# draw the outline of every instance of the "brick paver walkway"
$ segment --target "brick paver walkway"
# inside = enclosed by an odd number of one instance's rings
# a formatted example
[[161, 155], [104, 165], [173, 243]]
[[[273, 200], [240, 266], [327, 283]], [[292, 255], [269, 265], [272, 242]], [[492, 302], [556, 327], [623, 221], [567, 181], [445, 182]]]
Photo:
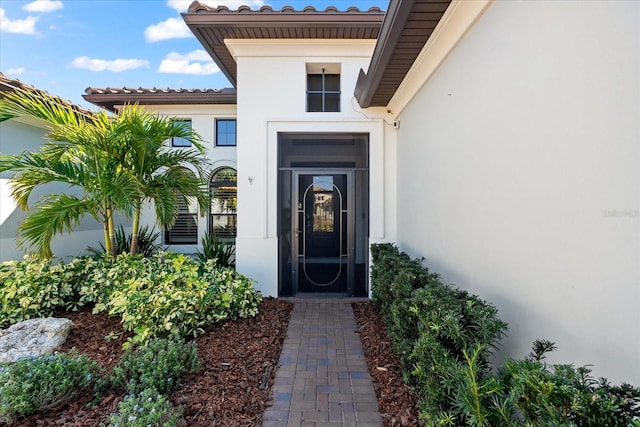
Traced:
[[314, 427], [335, 426], [378, 427], [383, 426], [374, 389], [364, 356], [360, 338], [356, 332], [356, 323], [351, 304], [357, 299], [343, 298], [291, 298], [294, 306], [272, 390], [273, 405], [266, 410], [263, 419], [263, 427], [304, 426]]

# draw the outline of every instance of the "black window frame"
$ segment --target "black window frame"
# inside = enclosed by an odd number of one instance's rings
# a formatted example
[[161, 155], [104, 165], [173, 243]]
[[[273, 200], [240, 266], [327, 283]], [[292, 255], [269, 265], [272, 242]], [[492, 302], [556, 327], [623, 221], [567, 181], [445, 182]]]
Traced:
[[[188, 148], [192, 147], [191, 139], [187, 138], [179, 137], [171, 137], [171, 147], [178, 148]], [[184, 123], [188, 123], [190, 130], [193, 131], [192, 123], [192, 119], [187, 119], [180, 118], [173, 120], [173, 124]], [[182, 144], [177, 141], [184, 141], [187, 143]]]
[[[223, 118], [215, 120], [215, 147], [237, 147], [237, 119], [233, 118]], [[220, 135], [219, 128], [219, 123], [227, 123], [232, 121], [235, 125], [234, 127], [233, 144], [221, 144], [219, 136]]]
[[[228, 166], [223, 166], [214, 171], [209, 182], [209, 188], [212, 203], [209, 209], [209, 215], [208, 234], [216, 236], [223, 240], [235, 241], [237, 234], [237, 171], [234, 167]], [[216, 188], [225, 187], [235, 188], [233, 197], [236, 201], [230, 206], [224, 207], [217, 212], [213, 212], [213, 203], [216, 198]], [[225, 228], [223, 233], [214, 228], [214, 217], [232, 218], [230, 222], [234, 227], [230, 229]], [[226, 170], [232, 170], [235, 174], [235, 180], [227, 179], [222, 179], [216, 180], [216, 176]], [[230, 194], [229, 190], [224, 190], [228, 196]], [[225, 223], [229, 223], [228, 219]]]
[[[306, 108], [306, 112], [340, 112], [341, 95], [340, 84], [341, 86], [340, 74], [329, 74], [325, 73], [323, 68], [322, 73], [307, 73], [307, 84], [306, 99], [307, 103]], [[314, 90], [310, 89], [310, 79], [318, 77], [319, 75], [321, 78], [321, 86], [320, 90]], [[321, 104], [320, 109], [312, 109], [311, 95], [320, 95], [321, 99]], [[327, 78], [337, 78], [337, 90], [331, 90], [327, 89]], [[337, 95], [337, 102], [334, 109], [327, 109], [333, 105], [327, 102], [327, 95]]]

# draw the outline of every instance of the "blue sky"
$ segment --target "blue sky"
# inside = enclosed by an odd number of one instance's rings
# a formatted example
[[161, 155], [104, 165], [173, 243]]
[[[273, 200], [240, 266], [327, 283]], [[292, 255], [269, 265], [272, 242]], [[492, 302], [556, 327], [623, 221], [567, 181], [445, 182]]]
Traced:
[[[180, 12], [185, 12], [192, 0], [0, 0], [0, 72], [85, 107], [97, 108], [81, 99], [87, 87], [122, 87], [221, 88], [231, 86], [184, 24]], [[234, 9], [243, 4], [256, 8], [266, 4], [279, 11], [284, 5], [291, 5], [298, 9], [311, 5], [319, 9], [332, 5], [343, 11], [350, 6], [356, 6], [363, 10], [375, 5], [385, 10], [389, 0], [238, 0], [216, 1], [205, 0], [201, 2], [214, 6], [222, 4]]]

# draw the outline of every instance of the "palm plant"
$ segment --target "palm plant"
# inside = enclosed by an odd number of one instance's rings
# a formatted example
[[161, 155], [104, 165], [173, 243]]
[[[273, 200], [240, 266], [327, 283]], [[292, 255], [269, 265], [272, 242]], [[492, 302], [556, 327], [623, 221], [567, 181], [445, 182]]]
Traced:
[[[138, 191], [134, 203], [131, 247], [130, 252], [134, 255], [138, 250], [138, 242], [141, 210], [145, 201], [153, 201], [157, 222], [163, 226], [171, 226], [175, 222], [178, 212], [179, 197], [186, 203], [188, 198], [195, 198], [198, 202], [201, 212], [205, 212], [210, 201], [210, 195], [204, 179], [208, 163], [204, 155], [205, 149], [201, 142], [200, 136], [187, 127], [177, 124], [172, 118], [159, 116], [143, 110], [139, 105], [126, 105], [116, 119], [120, 124], [127, 148], [119, 160], [120, 164], [132, 174], [138, 186]], [[193, 148], [170, 149], [165, 142], [172, 138], [185, 138], [190, 140]], [[196, 170], [196, 176], [189, 168]]]
[[[28, 209], [29, 196], [35, 187], [52, 182], [61, 182], [80, 190], [78, 194], [71, 195], [63, 193], [49, 195], [30, 209], [30, 213], [19, 227], [19, 245], [26, 247], [39, 256], [49, 258], [53, 255], [49, 246], [54, 236], [66, 230], [70, 232], [86, 214], [91, 215], [103, 224], [106, 251], [115, 256], [115, 231], [113, 217], [114, 211], [120, 211], [128, 218], [133, 217], [133, 233], [130, 251], [136, 254], [138, 247], [140, 214], [144, 201], [153, 201], [158, 221], [163, 226], [172, 226], [177, 216], [180, 199], [196, 198], [204, 213], [209, 201], [209, 193], [203, 179], [206, 162], [203, 156], [204, 148], [198, 135], [183, 126], [176, 126], [172, 120], [154, 115], [135, 105], [126, 106], [120, 114], [112, 116], [104, 112], [92, 113], [83, 112], [66, 102], [42, 92], [17, 89], [0, 100], [0, 121], [18, 117], [29, 117], [45, 121], [49, 127], [47, 137], [51, 142], [45, 143], [39, 152], [27, 152], [14, 156], [0, 156], [0, 172], [12, 170], [12, 196], [23, 209]], [[165, 146], [165, 141], [173, 137], [191, 138], [194, 149], [172, 150]], [[195, 168], [196, 175], [184, 167]]]
[[19, 227], [20, 236], [18, 240], [19, 245], [28, 248], [36, 255], [47, 258], [53, 256], [49, 245], [54, 236], [66, 230], [70, 232], [87, 213], [103, 224], [106, 249], [113, 254], [114, 231], [113, 212], [118, 210], [130, 215], [137, 190], [136, 182], [128, 173], [120, 168], [114, 154], [123, 151], [124, 139], [120, 136], [119, 124], [104, 112], [91, 114], [82, 111], [66, 102], [42, 92], [23, 90], [15, 90], [0, 101], [0, 121], [18, 117], [30, 117], [45, 121], [49, 127], [47, 137], [51, 142], [45, 143], [39, 152], [27, 152], [14, 156], [0, 156], [0, 171], [13, 171], [12, 182], [12, 196], [21, 208], [28, 210], [29, 197], [34, 188], [52, 182], [64, 183], [81, 190], [78, 194], [52, 194], [37, 203]]

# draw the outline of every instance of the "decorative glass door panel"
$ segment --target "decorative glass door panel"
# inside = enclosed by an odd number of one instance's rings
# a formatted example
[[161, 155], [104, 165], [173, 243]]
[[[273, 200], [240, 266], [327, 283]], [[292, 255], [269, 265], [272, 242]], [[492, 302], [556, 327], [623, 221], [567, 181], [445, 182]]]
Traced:
[[296, 213], [291, 220], [295, 237], [294, 241], [297, 257], [293, 272], [298, 291], [303, 292], [317, 292], [348, 293], [351, 288], [353, 263], [352, 250], [353, 243], [352, 192], [353, 179], [351, 173], [327, 171], [307, 171], [293, 173], [293, 200], [297, 201]]

